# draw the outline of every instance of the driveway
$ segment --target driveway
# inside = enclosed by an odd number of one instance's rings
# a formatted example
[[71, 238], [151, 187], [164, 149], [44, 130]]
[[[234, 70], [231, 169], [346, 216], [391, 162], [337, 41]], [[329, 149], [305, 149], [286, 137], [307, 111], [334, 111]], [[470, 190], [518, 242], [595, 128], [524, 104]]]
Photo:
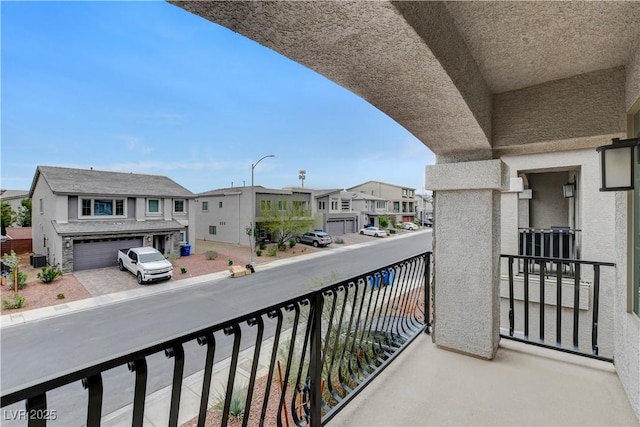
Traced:
[[93, 297], [132, 289], [136, 289], [140, 287], [135, 276], [127, 271], [120, 271], [118, 267], [109, 267], [105, 268], [77, 271], [73, 273], [76, 278], [87, 290]]

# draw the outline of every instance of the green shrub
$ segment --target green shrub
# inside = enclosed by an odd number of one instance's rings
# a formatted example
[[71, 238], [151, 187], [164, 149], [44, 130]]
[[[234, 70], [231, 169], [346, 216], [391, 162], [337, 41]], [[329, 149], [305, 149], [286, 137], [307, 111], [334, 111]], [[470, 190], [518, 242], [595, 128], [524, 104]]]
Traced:
[[56, 267], [50, 267], [43, 266], [41, 273], [38, 273], [37, 276], [43, 283], [47, 284], [51, 283], [58, 277], [62, 276], [62, 272]]
[[268, 248], [267, 252], [269, 256], [276, 256], [277, 250], [277, 248], [275, 247], [272, 247]]
[[180, 267], [181, 274], [185, 274], [187, 273], [187, 269], [184, 267]]
[[393, 229], [389, 229], [388, 232], [389, 230], [389, 234], [396, 234], [397, 232], [397, 230]]
[[56, 297], [57, 299], [62, 300], [60, 299], [65, 299], [65, 297], [64, 293], [58, 293]]
[[264, 242], [260, 242], [259, 246], [260, 250], [265, 250], [267, 247], [266, 243]]
[[[234, 387], [232, 393], [229, 411], [229, 419], [242, 419], [244, 416], [244, 411], [246, 403], [247, 393], [246, 388]], [[217, 402], [214, 407], [219, 410], [223, 410], [225, 402], [226, 396], [226, 390], [216, 392], [217, 396], [216, 397]]]
[[262, 256], [262, 253], [263, 251], [259, 249], [257, 250], [256, 251], [256, 255], [258, 256]]
[[233, 265], [233, 261], [232, 259], [228, 259], [228, 265], [231, 266]]
[[26, 282], [28, 277], [27, 274], [20, 271], [18, 271], [18, 289], [24, 289], [26, 286]]
[[277, 245], [277, 249], [281, 251], [285, 251], [286, 249], [286, 244], [283, 242], [279, 242]]
[[209, 260], [213, 260], [217, 259], [218, 254], [217, 251], [213, 250], [211, 250], [206, 252], [206, 258]]
[[12, 296], [14, 297], [4, 298], [2, 300], [2, 305], [3, 309], [19, 309], [23, 307], [26, 301], [24, 297], [16, 293]]
[[296, 245], [296, 240], [294, 238], [290, 238], [292, 239], [289, 239], [289, 247], [292, 248]]

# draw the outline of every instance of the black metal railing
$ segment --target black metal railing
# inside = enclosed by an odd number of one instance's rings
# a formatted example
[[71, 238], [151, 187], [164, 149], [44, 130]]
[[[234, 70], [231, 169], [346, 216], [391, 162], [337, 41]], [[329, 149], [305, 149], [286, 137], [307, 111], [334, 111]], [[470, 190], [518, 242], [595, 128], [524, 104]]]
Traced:
[[[581, 230], [573, 229], [566, 227], [553, 227], [549, 229], [519, 228], [519, 255], [549, 258], [579, 259], [580, 240]], [[522, 272], [526, 269], [530, 273], [535, 273], [539, 272], [539, 263], [523, 259], [518, 264], [518, 272]], [[563, 275], [569, 277], [573, 277], [575, 273], [570, 263], [564, 263], [558, 265], [561, 269]], [[546, 271], [553, 274], [556, 263], [546, 264]]]
[[[502, 333], [501, 337], [583, 356], [612, 362], [613, 358], [601, 355], [598, 340], [599, 324], [601, 267], [615, 267], [615, 263], [529, 256], [501, 255], [502, 259], [508, 261], [508, 298], [509, 302], [508, 323], [508, 333]], [[538, 265], [537, 274], [530, 274], [529, 269], [524, 269], [520, 275], [514, 275], [514, 264], [519, 265], [523, 262]], [[581, 344], [580, 333], [585, 327], [590, 335], [590, 348], [586, 351]], [[567, 280], [562, 266], [568, 264], [574, 273], [571, 280]], [[516, 313], [516, 280], [522, 288], [518, 289], [520, 313]], [[592, 273], [587, 280], [583, 280], [584, 267], [592, 267]], [[571, 288], [568, 304], [563, 297], [563, 287]], [[548, 296], [545, 289], [547, 285], [555, 287], [555, 293]], [[581, 307], [581, 301], [592, 299], [590, 307]], [[571, 325], [567, 332], [563, 328], [563, 319]], [[563, 342], [563, 336], [570, 334], [571, 338], [569, 342]], [[532, 286], [538, 288], [536, 295], [531, 292]], [[552, 331], [544, 330], [551, 325]], [[549, 309], [555, 311], [550, 317]]]
[[[170, 400], [167, 404], [168, 426], [178, 426], [180, 408], [185, 362], [190, 362], [192, 348], [200, 349], [203, 375], [199, 408], [194, 425], [202, 426], [213, 414], [210, 403], [214, 380], [224, 380], [225, 385], [217, 406], [220, 425], [226, 425], [231, 416], [243, 414], [243, 425], [318, 426], [326, 423], [369, 383], [421, 332], [430, 332], [430, 292], [428, 286], [431, 268], [431, 253], [427, 252], [254, 312], [137, 350], [34, 384], [7, 391], [1, 398], [2, 408], [24, 402], [29, 426], [45, 426], [47, 410], [47, 395], [55, 389], [74, 383], [81, 384], [87, 391], [86, 426], [91, 427], [101, 425], [104, 392], [103, 375], [110, 369], [126, 366], [133, 375], [134, 386], [130, 389], [131, 425], [143, 425], [147, 388], [152, 370], [146, 365], [150, 356], [163, 352], [166, 358], [173, 360]], [[246, 384], [239, 381], [241, 348], [253, 356], [242, 366], [249, 376]], [[229, 361], [229, 371], [223, 378], [216, 378], [213, 359]], [[228, 353], [222, 355], [225, 340]], [[85, 424], [84, 418], [76, 424]]]

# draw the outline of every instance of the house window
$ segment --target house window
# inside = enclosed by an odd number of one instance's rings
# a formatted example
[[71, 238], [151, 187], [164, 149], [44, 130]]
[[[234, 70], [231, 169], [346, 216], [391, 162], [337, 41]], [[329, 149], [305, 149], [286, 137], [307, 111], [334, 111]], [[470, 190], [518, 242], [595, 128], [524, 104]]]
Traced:
[[184, 231], [180, 231], [179, 237], [180, 239], [180, 243], [185, 243], [186, 241], [186, 232]]
[[288, 206], [287, 201], [283, 200], [279, 200], [281, 201], [278, 201], [278, 210], [282, 211], [286, 210]]
[[147, 212], [150, 213], [159, 213], [160, 211], [160, 203], [159, 199], [149, 199], [148, 201], [147, 208]]
[[293, 207], [299, 212], [305, 211], [307, 206], [307, 202], [303, 201], [293, 201]]
[[386, 202], [384, 201], [377, 201], [376, 203], [376, 207], [380, 209], [384, 209], [386, 206]]
[[124, 199], [81, 199], [80, 214], [81, 217], [102, 217], [125, 216], [125, 206]]
[[113, 200], [105, 200], [99, 199], [94, 201], [94, 216], [113, 216]]
[[394, 202], [393, 204], [393, 208], [395, 212], [399, 212], [400, 210], [400, 203], [398, 202]]
[[91, 211], [92, 213], [91, 206], [91, 202], [93, 202], [89, 199], [82, 199], [82, 216], [91, 216]]
[[341, 201], [342, 211], [349, 211], [350, 209], [350, 201], [348, 200], [343, 200]]
[[40, 214], [43, 214], [44, 212], [44, 202], [42, 198], [40, 198], [39, 201], [39, 208]]
[[338, 210], [338, 202], [332, 200], [331, 203], [331, 210]]
[[177, 213], [184, 213], [185, 211], [185, 200], [183, 199], [178, 199], [174, 200], [174, 212]]
[[221, 201], [219, 201], [219, 208], [222, 208], [223, 206], [223, 202]]
[[271, 204], [269, 200], [261, 200], [260, 203], [260, 210], [262, 211], [266, 211], [271, 209]]
[[207, 201], [203, 201], [202, 204], [202, 211], [208, 211], [209, 209], [209, 205]]
[[116, 216], [124, 216], [124, 200], [122, 199], [118, 199], [114, 202], [116, 203], [115, 208], [115, 212]]
[[217, 233], [217, 227], [212, 225], [210, 225], [209, 228], [209, 234], [212, 235], [216, 235]]
[[325, 201], [318, 201], [317, 206], [318, 210], [324, 210], [325, 208]]

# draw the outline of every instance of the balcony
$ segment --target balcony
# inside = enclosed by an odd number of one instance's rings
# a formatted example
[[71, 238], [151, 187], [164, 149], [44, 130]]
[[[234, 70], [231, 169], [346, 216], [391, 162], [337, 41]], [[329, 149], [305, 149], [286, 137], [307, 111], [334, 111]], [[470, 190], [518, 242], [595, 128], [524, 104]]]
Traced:
[[[578, 336], [578, 326], [572, 324], [573, 346], [551, 334], [535, 333], [536, 323], [521, 323], [521, 316], [512, 312], [531, 306], [534, 314], [536, 300], [525, 295], [523, 303], [515, 304], [510, 296], [508, 322], [503, 327], [503, 339], [495, 359], [490, 362], [438, 348], [431, 340], [430, 290], [431, 254], [427, 252], [221, 323], [158, 341], [150, 346], [129, 350], [34, 383], [3, 385], [2, 402], [3, 414], [45, 414], [61, 400], [56, 394], [72, 385], [81, 416], [63, 425], [189, 425], [224, 425], [233, 414], [245, 413], [244, 425], [290, 426], [297, 425], [517, 425], [524, 424], [581, 425], [637, 425], [637, 420], [609, 358], [598, 353], [598, 310], [579, 328], [592, 338], [585, 346]], [[596, 308], [599, 297], [599, 269], [611, 265], [586, 261], [533, 259], [533, 261], [580, 264], [573, 282], [580, 283], [580, 272], [594, 267], [592, 298]], [[572, 315], [582, 308], [580, 294], [568, 307], [562, 304], [558, 310], [568, 310], [573, 318], [582, 321], [583, 317]], [[162, 390], [150, 393], [147, 388], [163, 375], [169, 384]], [[195, 375], [185, 375], [186, 364], [202, 366]], [[502, 257], [513, 266], [523, 257], [511, 255]], [[30, 419], [28, 426], [47, 425], [46, 419]], [[126, 402], [114, 411], [113, 398]], [[515, 281], [512, 266], [506, 281]], [[560, 283], [561, 270], [556, 268], [556, 283]], [[558, 319], [548, 315], [540, 324]], [[544, 293], [538, 301], [547, 301]], [[515, 294], [510, 284], [509, 295]]]

